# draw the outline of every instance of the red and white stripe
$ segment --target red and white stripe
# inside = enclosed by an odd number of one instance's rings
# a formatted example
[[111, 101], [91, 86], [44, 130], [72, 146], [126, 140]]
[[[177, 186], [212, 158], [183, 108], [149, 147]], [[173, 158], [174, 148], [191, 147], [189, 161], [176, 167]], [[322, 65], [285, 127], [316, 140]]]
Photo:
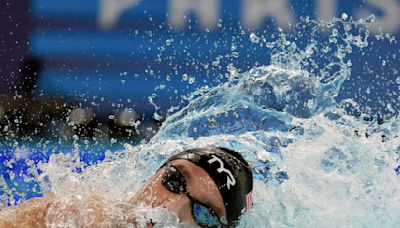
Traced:
[[246, 197], [246, 210], [250, 210], [249, 209], [253, 208], [253, 201], [252, 192], [251, 192], [247, 194]]

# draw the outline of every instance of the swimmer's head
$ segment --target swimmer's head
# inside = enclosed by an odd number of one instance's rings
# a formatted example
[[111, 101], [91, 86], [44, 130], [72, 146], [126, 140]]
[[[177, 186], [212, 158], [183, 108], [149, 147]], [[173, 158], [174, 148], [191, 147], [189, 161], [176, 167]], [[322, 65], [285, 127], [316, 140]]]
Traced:
[[[182, 152], [170, 158], [163, 166], [168, 166], [169, 163], [175, 160], [185, 160], [191, 162], [205, 170], [216, 184], [222, 197], [226, 212], [227, 218], [220, 218], [226, 226], [234, 226], [237, 224], [242, 213], [252, 207], [252, 192], [253, 186], [252, 171], [249, 165], [240, 154], [234, 151], [223, 148], [209, 147], [205, 148], [193, 149]], [[174, 190], [174, 186], [169, 186], [170, 189]], [[182, 192], [179, 188], [176, 192]]]

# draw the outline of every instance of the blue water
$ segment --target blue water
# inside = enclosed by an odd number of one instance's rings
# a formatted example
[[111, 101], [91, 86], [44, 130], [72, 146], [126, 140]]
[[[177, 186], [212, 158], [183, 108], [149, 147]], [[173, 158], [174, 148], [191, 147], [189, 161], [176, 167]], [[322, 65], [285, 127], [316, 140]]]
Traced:
[[[240, 227], [393, 227], [399, 223], [400, 203], [400, 178], [397, 174], [400, 151], [400, 130], [398, 113], [388, 117], [382, 125], [377, 117], [361, 111], [353, 98], [338, 100], [337, 97], [345, 82], [354, 74], [349, 57], [354, 50], [365, 51], [370, 43], [392, 38], [369, 38], [368, 21], [353, 22], [344, 17], [325, 24], [309, 21], [305, 23], [311, 32], [292, 35], [279, 34], [273, 42], [262, 43], [273, 50], [270, 65], [255, 68], [247, 72], [240, 72], [232, 66], [228, 70], [229, 80], [215, 87], [198, 90], [189, 97], [189, 104], [169, 117], [150, 142], [134, 146], [126, 144], [125, 148], [115, 152], [107, 151], [101, 154], [99, 164], [88, 166], [84, 161], [82, 149], [76, 146], [71, 153], [59, 153], [46, 158], [45, 163], [27, 162], [26, 158], [3, 161], [4, 166], [12, 160], [16, 167], [21, 167], [21, 159], [26, 163], [30, 171], [23, 178], [28, 178], [26, 183], [36, 183], [38, 190], [21, 192], [15, 188], [15, 182], [6, 181], [2, 184], [3, 200], [8, 203], [13, 193], [25, 199], [40, 194], [84, 198], [94, 190], [116, 204], [126, 202], [169, 156], [189, 148], [212, 145], [225, 147], [241, 152], [253, 167], [255, 183], [254, 194], [255, 204], [253, 210], [243, 216]], [[178, 226], [177, 222], [167, 212], [159, 212], [157, 217], [150, 209], [140, 208], [137, 213], [139, 217], [153, 216], [159, 226]], [[332, 34], [327, 41], [316, 40], [317, 30], [328, 29]], [[249, 36], [253, 43], [265, 42], [256, 33]], [[308, 36], [307, 41], [297, 44], [294, 36]], [[398, 99], [398, 95], [394, 95], [393, 99]], [[12, 173], [19, 173], [18, 168]]]

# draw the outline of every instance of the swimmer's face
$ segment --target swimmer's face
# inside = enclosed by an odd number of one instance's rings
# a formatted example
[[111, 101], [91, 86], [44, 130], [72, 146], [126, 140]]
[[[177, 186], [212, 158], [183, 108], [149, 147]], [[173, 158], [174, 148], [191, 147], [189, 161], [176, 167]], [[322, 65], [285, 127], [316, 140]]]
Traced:
[[[154, 208], [161, 207], [175, 213], [179, 217], [180, 222], [191, 225], [195, 224], [192, 213], [192, 202], [186, 194], [173, 193], [162, 184], [162, 179], [164, 175], [166, 167], [163, 166], [130, 201], [133, 204], [144, 204]], [[217, 186], [210, 176], [200, 167], [186, 160], [174, 160], [169, 163], [177, 168], [183, 175], [186, 181], [186, 189], [193, 199], [208, 207], [214, 211], [219, 218], [226, 217], [226, 210], [224, 206], [222, 197]]]

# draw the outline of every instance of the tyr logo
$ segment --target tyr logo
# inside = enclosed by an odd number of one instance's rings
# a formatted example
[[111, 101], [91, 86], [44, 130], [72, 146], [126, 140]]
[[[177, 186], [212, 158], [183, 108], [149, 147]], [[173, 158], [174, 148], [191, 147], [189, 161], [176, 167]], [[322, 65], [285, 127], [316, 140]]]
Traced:
[[212, 159], [208, 160], [208, 163], [211, 164], [215, 162], [218, 162], [220, 166], [217, 170], [219, 174], [223, 172], [227, 174], [227, 180], [226, 184], [228, 189], [230, 189], [230, 187], [235, 185], [236, 183], [236, 181], [233, 175], [230, 170], [226, 169], [224, 166], [224, 164], [221, 159], [214, 155], [210, 155], [212, 156]]

